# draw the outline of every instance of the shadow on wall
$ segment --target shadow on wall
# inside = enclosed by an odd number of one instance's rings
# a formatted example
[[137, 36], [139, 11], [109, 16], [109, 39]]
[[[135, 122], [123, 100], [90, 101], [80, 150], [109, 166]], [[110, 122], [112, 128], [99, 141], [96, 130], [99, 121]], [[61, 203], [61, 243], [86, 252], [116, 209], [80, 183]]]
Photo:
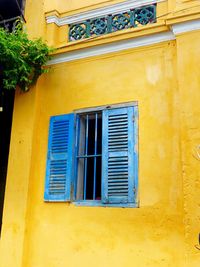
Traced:
[[1, 98], [1, 101], [0, 106], [2, 107], [0, 113], [0, 229], [1, 227], [2, 217], [3, 207], [4, 195], [6, 179], [7, 169], [7, 165], [9, 152], [10, 136], [12, 120], [13, 105], [14, 99], [14, 91], [6, 91]]
[[[12, 118], [14, 98], [14, 91], [9, 91], [3, 90], [2, 82], [2, 78], [0, 75], [0, 231], [1, 229], [2, 222], [3, 206], [5, 189], [7, 170], [8, 156], [9, 154], [10, 136], [12, 122]], [[5, 28], [6, 24], [4, 20], [23, 15], [24, 10], [25, 0], [0, 0], [0, 26]], [[8, 29], [12, 29], [12, 23], [14, 22], [9, 22]]]

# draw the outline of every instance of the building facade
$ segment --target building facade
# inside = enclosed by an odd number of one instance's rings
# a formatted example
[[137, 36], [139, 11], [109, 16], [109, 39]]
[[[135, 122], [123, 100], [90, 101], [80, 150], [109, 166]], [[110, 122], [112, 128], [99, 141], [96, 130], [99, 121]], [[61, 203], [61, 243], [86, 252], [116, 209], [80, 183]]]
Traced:
[[0, 243], [0, 267], [45, 267], [84, 266], [126, 267], [133, 266], [144, 267], [169, 266], [184, 267], [198, 267], [200, 258], [199, 198], [200, 192], [200, 118], [199, 114], [200, 84], [200, 8], [199, 1], [183, 0], [124, 1], [76, 0], [71, 1], [49, 0], [35, 1], [27, 0], [25, 14], [30, 38], [41, 37], [57, 49], [48, 65], [50, 69], [29, 92], [22, 94], [16, 89], [2, 228]]

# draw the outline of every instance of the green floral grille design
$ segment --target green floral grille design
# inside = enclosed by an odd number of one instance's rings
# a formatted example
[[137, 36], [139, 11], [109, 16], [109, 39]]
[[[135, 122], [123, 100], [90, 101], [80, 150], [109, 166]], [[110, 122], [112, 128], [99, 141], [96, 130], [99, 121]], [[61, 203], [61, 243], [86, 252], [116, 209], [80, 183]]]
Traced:
[[152, 5], [145, 6], [124, 12], [119, 14], [109, 15], [102, 17], [87, 20], [80, 23], [74, 24], [69, 25], [69, 41], [73, 41], [80, 40], [91, 37], [107, 34], [121, 30], [136, 27], [145, 25], [156, 22], [156, 4]]

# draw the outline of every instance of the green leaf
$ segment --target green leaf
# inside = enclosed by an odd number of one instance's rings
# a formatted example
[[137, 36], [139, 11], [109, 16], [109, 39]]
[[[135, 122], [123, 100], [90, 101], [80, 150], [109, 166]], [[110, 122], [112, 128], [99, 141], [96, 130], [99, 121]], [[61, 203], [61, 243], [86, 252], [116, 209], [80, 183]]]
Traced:
[[19, 20], [16, 26], [14, 31], [10, 33], [6, 30], [0, 27], [0, 64], [2, 72], [3, 78], [3, 83], [4, 89], [11, 90], [15, 90], [17, 85], [21, 88], [22, 91], [28, 91], [31, 85], [36, 82], [39, 76], [43, 73], [47, 72], [47, 69], [42, 68], [51, 57], [50, 55], [54, 49], [50, 48], [47, 44], [42, 41], [42, 39], [30, 40], [25, 30], [24, 24]]

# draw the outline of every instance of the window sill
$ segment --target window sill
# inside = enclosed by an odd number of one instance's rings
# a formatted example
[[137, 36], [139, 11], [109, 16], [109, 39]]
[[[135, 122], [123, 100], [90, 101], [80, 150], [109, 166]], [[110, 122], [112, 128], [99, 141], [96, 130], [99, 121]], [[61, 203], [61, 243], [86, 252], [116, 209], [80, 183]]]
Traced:
[[82, 200], [84, 201], [76, 201], [71, 203], [75, 205], [76, 206], [80, 206], [97, 207], [111, 207], [116, 208], [114, 207], [119, 208], [137, 208], [139, 207], [138, 203], [126, 203], [122, 204], [124, 203], [114, 204], [103, 204], [101, 201], [97, 200], [86, 200], [88, 201]]

